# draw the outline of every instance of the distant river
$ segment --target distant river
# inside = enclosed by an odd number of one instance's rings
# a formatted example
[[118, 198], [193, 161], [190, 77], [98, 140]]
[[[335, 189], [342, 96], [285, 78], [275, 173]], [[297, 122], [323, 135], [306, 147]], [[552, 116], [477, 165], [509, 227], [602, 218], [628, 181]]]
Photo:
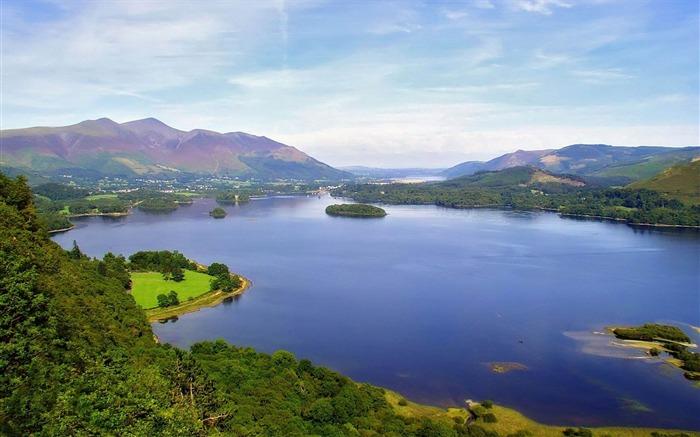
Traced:
[[[139, 250], [177, 250], [201, 263], [223, 262], [255, 284], [242, 297], [226, 304], [182, 316], [175, 323], [153, 324], [160, 340], [185, 348], [197, 341], [218, 339], [268, 352], [284, 349], [361, 381], [395, 390], [413, 401], [442, 406], [463, 406], [465, 399], [491, 399], [544, 423], [583, 426], [609, 425], [669, 427], [700, 430], [700, 390], [684, 379], [681, 371], [659, 361], [615, 358], [609, 355], [636, 354], [606, 346], [608, 339], [590, 333], [611, 325], [634, 325], [650, 322], [673, 323], [691, 334], [688, 325], [700, 326], [700, 233], [636, 228], [617, 223], [565, 219], [551, 213], [483, 209], [459, 210], [425, 206], [386, 206], [387, 216], [380, 219], [358, 219], [326, 216], [323, 208], [340, 200], [325, 197], [275, 197], [255, 200], [242, 206], [225, 206], [229, 216], [218, 221], [206, 215], [216, 204], [204, 198], [171, 214], [157, 215], [136, 211], [126, 218], [76, 218], [77, 229], [52, 238], [67, 249], [75, 239], [84, 253], [100, 257], [107, 251], [127, 256]], [[518, 363], [518, 368], [502, 374], [492, 371], [492, 363]]]

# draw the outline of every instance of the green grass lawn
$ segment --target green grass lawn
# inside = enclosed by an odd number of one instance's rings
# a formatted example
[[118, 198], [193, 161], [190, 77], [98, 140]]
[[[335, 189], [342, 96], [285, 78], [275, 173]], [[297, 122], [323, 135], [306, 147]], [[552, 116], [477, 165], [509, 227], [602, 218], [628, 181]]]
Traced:
[[119, 196], [116, 194], [99, 194], [97, 195], [91, 195], [86, 197], [86, 200], [90, 200], [109, 199], [115, 199]]
[[175, 282], [171, 280], [164, 281], [161, 273], [152, 272], [140, 273], [132, 273], [132, 295], [138, 305], [145, 309], [155, 308], [158, 306], [156, 297], [160, 294], [168, 294], [171, 290], [175, 291], [178, 295], [180, 302], [185, 302], [188, 298], [199, 296], [210, 291], [210, 282], [212, 277], [203, 273], [199, 273], [188, 270], [184, 270], [185, 280], [180, 282]]

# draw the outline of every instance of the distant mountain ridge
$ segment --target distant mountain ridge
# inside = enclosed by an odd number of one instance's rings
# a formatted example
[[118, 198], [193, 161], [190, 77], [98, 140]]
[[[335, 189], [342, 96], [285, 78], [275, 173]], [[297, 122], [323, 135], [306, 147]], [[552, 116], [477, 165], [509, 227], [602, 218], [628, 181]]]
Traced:
[[470, 161], [459, 164], [444, 171], [443, 175], [449, 179], [485, 170], [493, 171], [522, 166], [534, 166], [555, 173], [565, 173], [578, 175], [593, 179], [605, 179], [621, 184], [626, 184], [633, 181], [650, 177], [671, 166], [689, 162], [700, 155], [700, 147], [686, 147], [682, 148], [653, 146], [626, 147], [597, 144], [577, 144], [557, 149], [526, 151], [521, 150], [498, 157], [486, 162]]
[[37, 127], [0, 131], [2, 146], [0, 165], [50, 173], [76, 173], [131, 177], [183, 172], [277, 179], [352, 179], [351, 174], [333, 168], [292, 147], [264, 137], [240, 132], [221, 133], [200, 129], [184, 131], [173, 128], [154, 118], [148, 118], [119, 124], [107, 118], [88, 120], [70, 126], [58, 127]]

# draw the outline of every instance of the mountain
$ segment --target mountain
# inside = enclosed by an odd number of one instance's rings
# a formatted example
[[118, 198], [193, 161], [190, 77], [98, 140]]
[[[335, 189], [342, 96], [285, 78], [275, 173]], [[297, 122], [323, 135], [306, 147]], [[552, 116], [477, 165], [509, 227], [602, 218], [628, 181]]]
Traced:
[[338, 170], [316, 160], [295, 148], [266, 138], [241, 132], [221, 133], [197, 128], [187, 132], [173, 128], [154, 118], [133, 121], [120, 124], [105, 118], [63, 127], [38, 127], [0, 131], [2, 147], [0, 166], [53, 174], [132, 177], [160, 175], [181, 172], [273, 179], [301, 179], [305, 180], [328, 179], [352, 179], [351, 174]]
[[649, 177], [671, 166], [687, 162], [700, 155], [700, 147], [687, 147], [683, 148], [642, 146], [636, 147], [625, 147], [596, 144], [577, 144], [558, 149], [527, 151], [519, 150], [513, 153], [506, 154], [486, 162], [469, 161], [445, 170], [443, 174], [449, 179], [483, 170], [491, 171], [520, 166], [531, 165], [556, 173], [566, 173], [585, 176], [589, 179], [611, 184], [626, 184], [636, 180]]
[[668, 168], [657, 175], [651, 178], [634, 182], [628, 186], [628, 188], [647, 189], [658, 191], [667, 195], [668, 197], [675, 198], [689, 205], [700, 205], [700, 159], [685, 164], [679, 165]]

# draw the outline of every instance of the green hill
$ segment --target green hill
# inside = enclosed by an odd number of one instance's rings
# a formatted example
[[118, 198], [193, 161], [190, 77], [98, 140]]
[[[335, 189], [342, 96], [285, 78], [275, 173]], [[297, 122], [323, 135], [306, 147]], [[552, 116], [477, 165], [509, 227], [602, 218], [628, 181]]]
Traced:
[[499, 171], [482, 171], [472, 175], [463, 176], [437, 184], [446, 188], [486, 188], [509, 187], [524, 187], [542, 184], [560, 184], [574, 186], [578, 187], [586, 185], [582, 179], [571, 175], [557, 175], [548, 171], [532, 166], [520, 166], [503, 169]]
[[664, 193], [669, 197], [677, 199], [688, 205], [700, 205], [700, 159], [686, 164], [671, 167], [648, 179], [635, 182], [627, 186], [630, 188], [655, 190]]

